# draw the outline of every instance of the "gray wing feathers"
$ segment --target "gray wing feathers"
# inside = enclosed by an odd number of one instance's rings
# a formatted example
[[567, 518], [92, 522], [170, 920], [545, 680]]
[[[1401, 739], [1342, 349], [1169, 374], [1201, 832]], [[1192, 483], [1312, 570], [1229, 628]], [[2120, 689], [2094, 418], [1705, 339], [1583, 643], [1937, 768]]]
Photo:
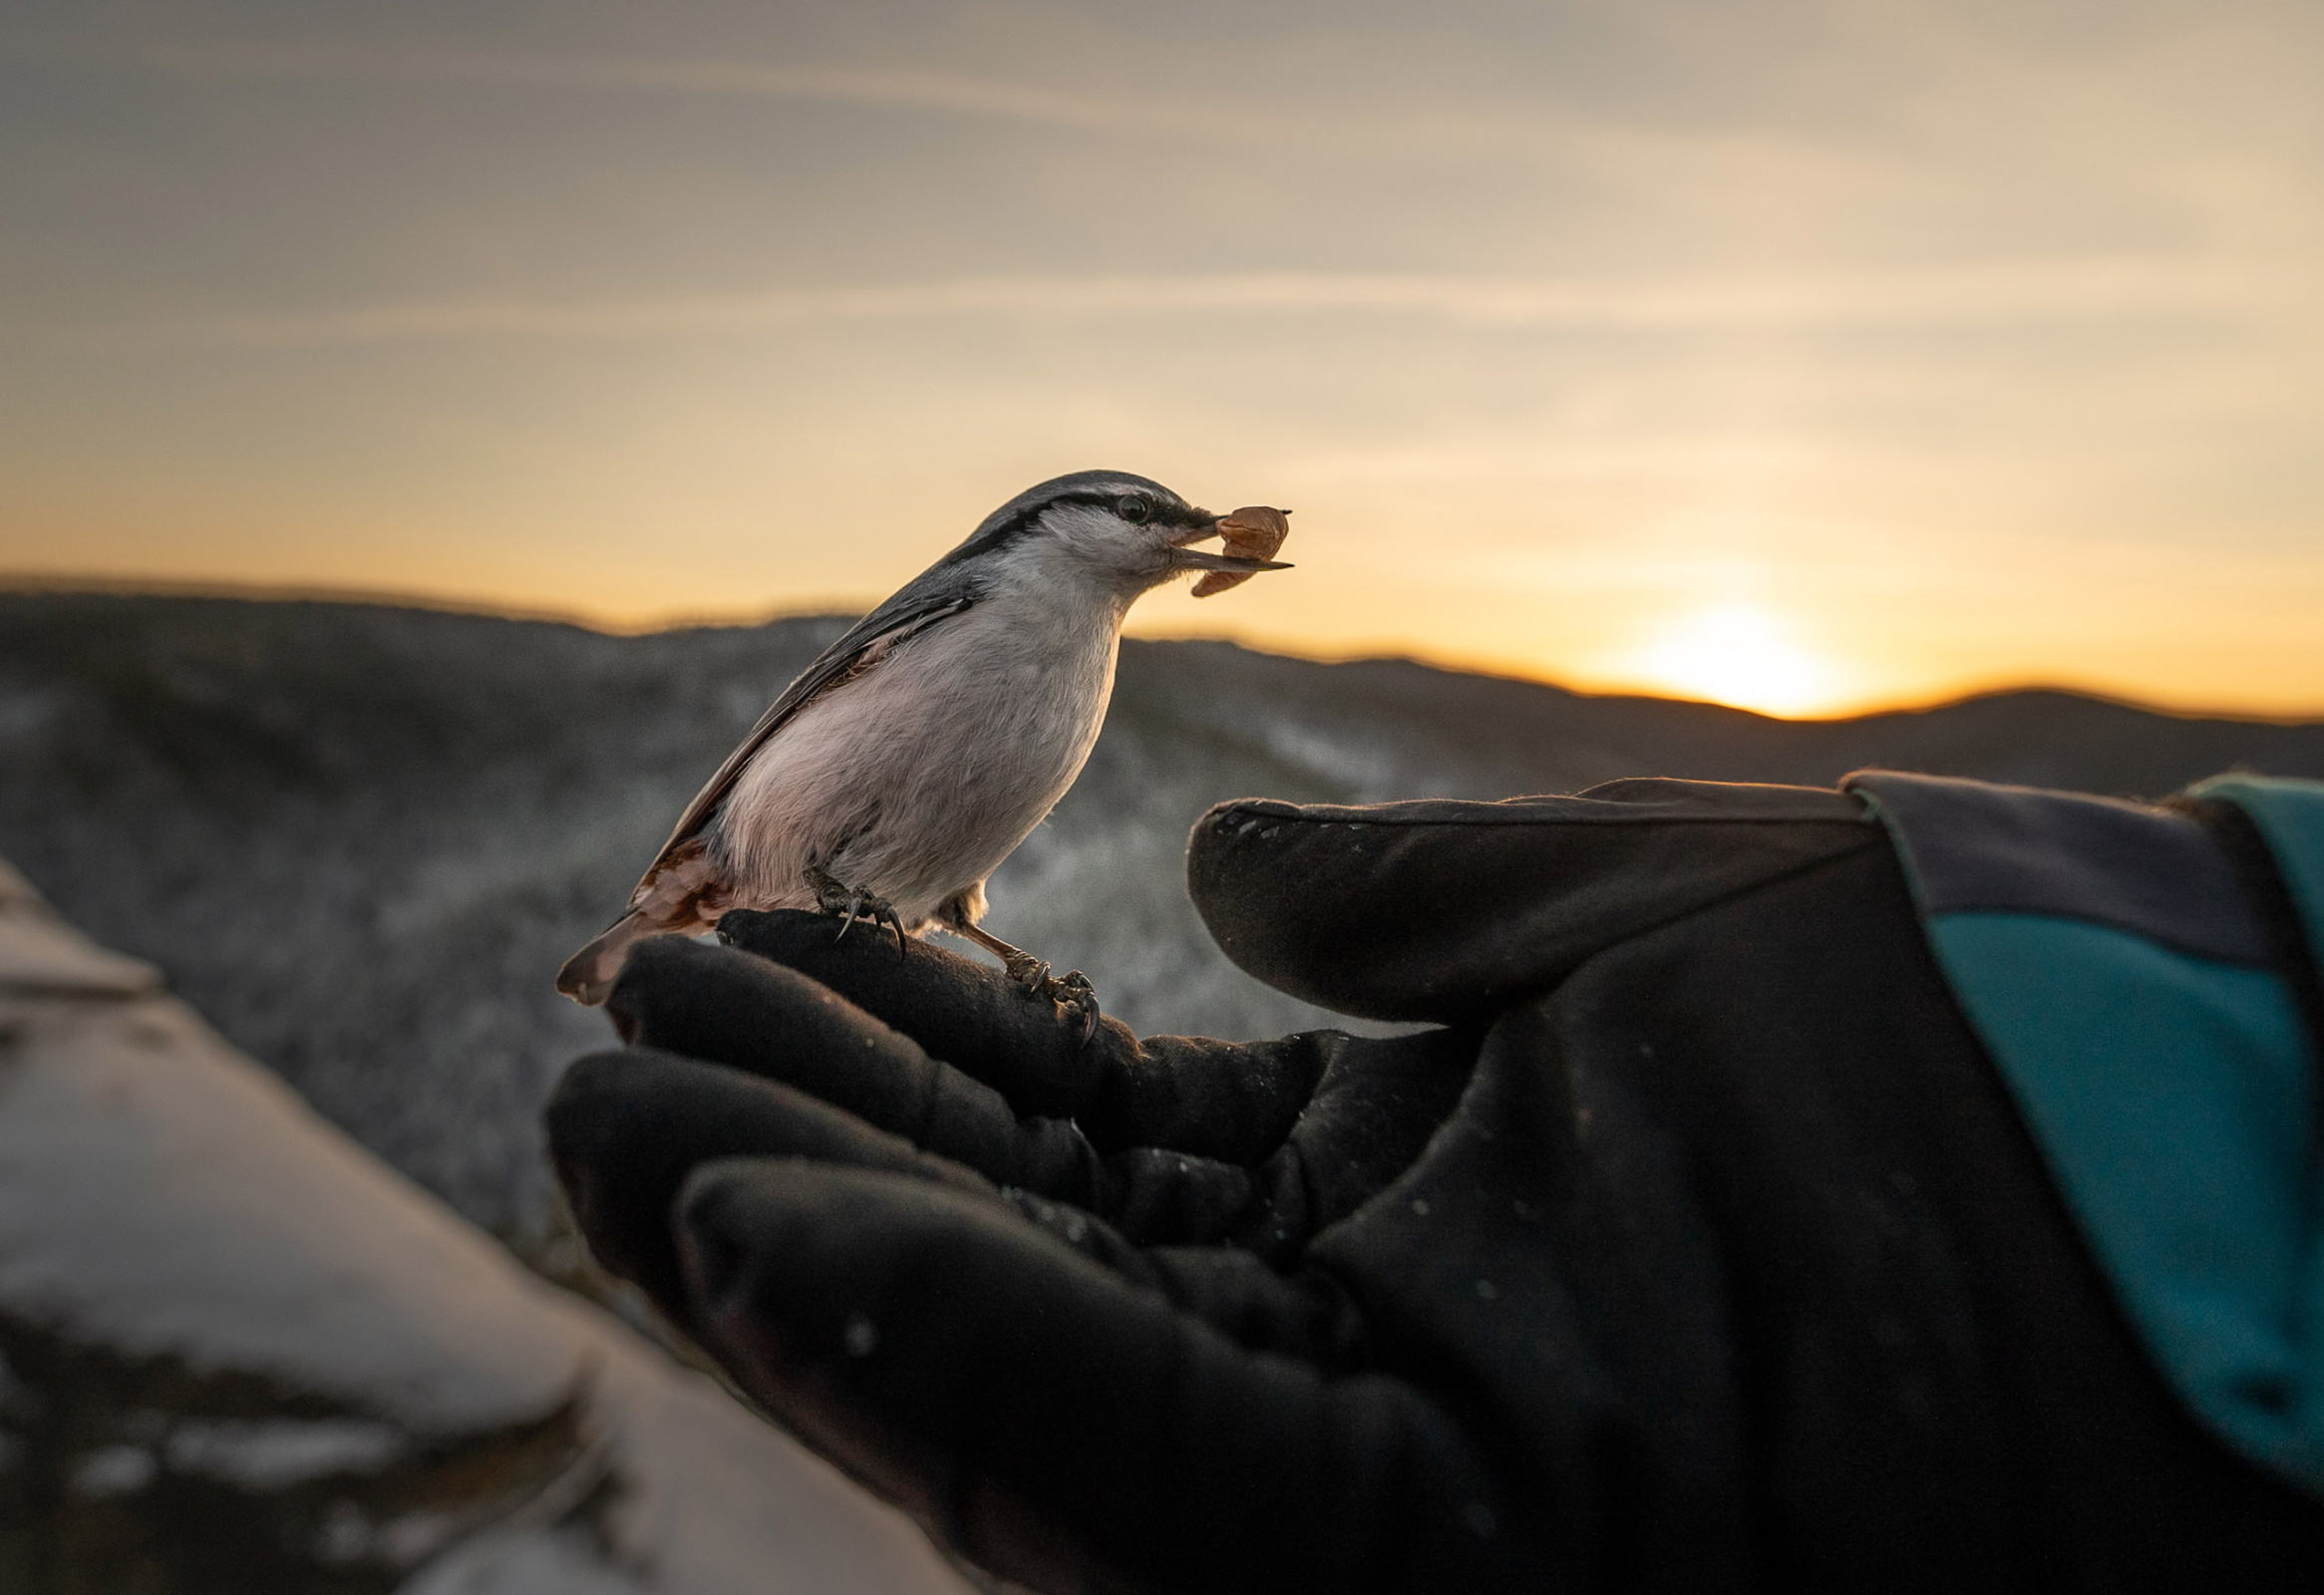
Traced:
[[834, 642], [786, 688], [688, 805], [645, 875], [649, 880], [676, 847], [697, 832], [728, 794], [748, 762], [773, 735], [811, 703], [857, 672], [876, 654], [968, 609], [979, 596], [973, 583], [958, 578], [934, 582], [932, 572], [891, 596]]

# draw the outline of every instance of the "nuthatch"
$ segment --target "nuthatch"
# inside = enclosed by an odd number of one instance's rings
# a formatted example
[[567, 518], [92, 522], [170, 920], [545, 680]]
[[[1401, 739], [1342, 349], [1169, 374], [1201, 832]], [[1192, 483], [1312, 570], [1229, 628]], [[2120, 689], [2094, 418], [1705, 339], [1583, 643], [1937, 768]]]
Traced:
[[852, 627], [791, 683], [690, 803], [615, 922], [563, 965], [557, 989], [586, 1005], [606, 1000], [630, 945], [647, 935], [706, 931], [730, 908], [812, 908], [841, 916], [840, 935], [860, 916], [893, 928], [898, 942], [938, 926], [996, 953], [1026, 991], [1095, 1012], [1088, 982], [1077, 973], [1053, 979], [1048, 965], [981, 929], [986, 881], [1072, 786], [1096, 742], [1109, 703], [1123, 619], [1138, 596], [1188, 569], [1239, 575], [1288, 567], [1273, 560], [1199, 551], [1187, 545], [1222, 532], [1222, 520], [1142, 476], [1088, 471], [1041, 483], [1002, 505], [970, 537]]

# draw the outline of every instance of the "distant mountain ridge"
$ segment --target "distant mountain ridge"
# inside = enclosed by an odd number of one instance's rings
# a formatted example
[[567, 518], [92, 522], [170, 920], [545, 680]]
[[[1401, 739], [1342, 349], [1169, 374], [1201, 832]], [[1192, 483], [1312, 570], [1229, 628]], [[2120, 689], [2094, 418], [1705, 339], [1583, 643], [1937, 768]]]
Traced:
[[[101, 941], [160, 963], [177, 991], [370, 1146], [520, 1245], [549, 1221], [535, 1114], [563, 1063], [609, 1040], [603, 1021], [556, 998], [548, 982], [561, 957], [610, 918], [680, 806], [780, 688], [847, 623], [824, 616], [616, 638], [557, 623], [352, 603], [55, 593], [0, 595], [0, 851]], [[1185, 829], [1212, 801], [1253, 795], [1332, 802], [1572, 791], [1629, 775], [1826, 785], [1853, 768], [1880, 766], [2125, 795], [2158, 796], [2229, 767], [2324, 778], [2324, 726], [2170, 716], [2062, 692], [2001, 693], [1932, 709], [1828, 722], [1784, 722], [1712, 705], [1604, 696], [1385, 659], [1327, 666], [1213, 643], [1128, 642], [1107, 730], [1079, 786], [993, 882], [995, 930], [1095, 979], [1106, 1008], [1139, 1028], [1253, 1036], [1333, 1021], [1238, 974], [1208, 944], [1182, 892]]]

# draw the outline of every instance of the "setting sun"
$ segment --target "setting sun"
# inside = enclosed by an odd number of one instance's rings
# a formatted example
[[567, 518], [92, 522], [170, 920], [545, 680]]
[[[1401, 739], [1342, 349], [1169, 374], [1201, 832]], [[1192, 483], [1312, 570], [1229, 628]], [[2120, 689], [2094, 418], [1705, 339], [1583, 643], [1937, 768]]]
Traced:
[[1835, 716], [2039, 684], [2209, 714], [2324, 716], [2324, 178], [2312, 82], [2324, 8], [2267, 0], [2134, 7], [1781, 6], [1064, 8], [1005, 6], [560, 8], [224, 6], [0, 8], [0, 583], [382, 594], [628, 629], [870, 607], [1029, 483], [1092, 467], [1138, 472], [1202, 503], [1295, 505], [1289, 575], [1198, 603], [1183, 586], [1141, 603], [1138, 636], [1221, 637], [1315, 659], [1393, 656], [1602, 690], [1683, 693], [1779, 713]]
[[1730, 603], [1694, 611], [1656, 630], [1643, 645], [1620, 661], [1615, 674], [1656, 690], [1779, 715], [1802, 715], [1828, 708], [1844, 697], [1846, 684], [1833, 663], [1804, 648], [1786, 622], [1755, 605]]

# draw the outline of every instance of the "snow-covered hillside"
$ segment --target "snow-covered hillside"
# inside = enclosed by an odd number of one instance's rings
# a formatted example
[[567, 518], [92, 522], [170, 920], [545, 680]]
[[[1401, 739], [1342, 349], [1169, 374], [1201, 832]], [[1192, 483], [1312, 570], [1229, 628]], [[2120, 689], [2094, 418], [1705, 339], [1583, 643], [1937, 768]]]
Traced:
[[[549, 979], [564, 956], [611, 917], [683, 802], [782, 686], [844, 622], [811, 618], [620, 639], [565, 626], [366, 605], [60, 595], [0, 595], [0, 849], [99, 938], [160, 964], [173, 990], [388, 1161], [535, 1256], [554, 1240], [536, 1112], [564, 1062], [604, 1041], [604, 1022], [553, 995]], [[1094, 978], [1108, 1010], [1142, 1029], [1252, 1037], [1330, 1021], [1238, 974], [1210, 947], [1182, 893], [1181, 852], [1186, 828], [1210, 802], [1253, 794], [1319, 801], [1566, 791], [1630, 774], [1821, 783], [1869, 764], [2122, 793], [2158, 794], [2229, 766], [2324, 776], [2324, 729], [2171, 718], [2062, 694], [2009, 694], [1922, 713], [1799, 725], [1700, 704], [1588, 696], [1390, 661], [1324, 666], [1210, 644], [1128, 644], [1109, 727], [1080, 785], [992, 884], [997, 932]]]

